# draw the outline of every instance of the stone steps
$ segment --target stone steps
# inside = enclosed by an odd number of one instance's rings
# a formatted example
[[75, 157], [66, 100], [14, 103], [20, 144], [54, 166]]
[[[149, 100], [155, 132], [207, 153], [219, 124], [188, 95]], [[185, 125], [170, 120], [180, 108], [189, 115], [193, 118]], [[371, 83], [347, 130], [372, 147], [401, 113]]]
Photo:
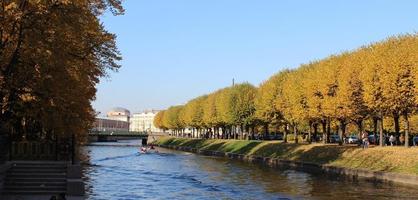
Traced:
[[55, 195], [63, 193], [66, 193], [66, 190], [50, 190], [46, 191], [38, 190], [22, 190], [18, 189], [20, 190], [5, 190], [3, 193], [3, 195]]
[[66, 189], [67, 185], [66, 180], [67, 176], [66, 171], [68, 166], [64, 163], [56, 162], [23, 162], [14, 162], [10, 170], [6, 174], [3, 191], [3, 195], [44, 195], [66, 193]]
[[23, 185], [25, 186], [17, 185], [9, 185], [5, 187], [6, 190], [13, 191], [21, 190], [28, 191], [39, 191], [62, 190], [66, 190], [66, 187], [64, 186], [59, 186], [41, 185], [33, 186]]
[[26, 169], [12, 169], [8, 171], [11, 173], [66, 173], [65, 169], [60, 168], [58, 169], [48, 169], [40, 168], [38, 169], [28, 168]]
[[[66, 187], [66, 183], [61, 181], [59, 182], [46, 182], [38, 181], [35, 181], [31, 182], [24, 182], [24, 185], [27, 186], [38, 186], [42, 187], [47, 186], [59, 186]], [[22, 182], [18, 182], [6, 181], [5, 184], [6, 186], [10, 186], [12, 187], [19, 186], [20, 188]]]
[[54, 178], [46, 177], [38, 178], [24, 177], [22, 178], [6, 178], [6, 182], [12, 182], [16, 183], [26, 182], [30, 183], [37, 182], [43, 182], [47, 183], [52, 182], [65, 182], [66, 180], [66, 178]]

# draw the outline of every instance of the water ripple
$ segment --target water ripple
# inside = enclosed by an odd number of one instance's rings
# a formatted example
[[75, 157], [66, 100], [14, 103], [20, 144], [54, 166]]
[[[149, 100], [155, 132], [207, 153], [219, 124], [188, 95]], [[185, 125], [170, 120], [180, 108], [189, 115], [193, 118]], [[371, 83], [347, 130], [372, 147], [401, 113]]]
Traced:
[[343, 200], [357, 197], [380, 200], [387, 199], [418, 199], [418, 191], [413, 188], [371, 184], [367, 182], [355, 183], [318, 176], [292, 170], [281, 171], [254, 165], [222, 159], [215, 159], [188, 153], [159, 149], [159, 153], [139, 154], [137, 148], [115, 147], [88, 146], [86, 151], [91, 159], [83, 164], [88, 198], [93, 200], [110, 199], [124, 199], [128, 200], [143, 199], [168, 199], [172, 200], [195, 199], [211, 200], [216, 199], [277, 199], [281, 200], [298, 199], [336, 199]]

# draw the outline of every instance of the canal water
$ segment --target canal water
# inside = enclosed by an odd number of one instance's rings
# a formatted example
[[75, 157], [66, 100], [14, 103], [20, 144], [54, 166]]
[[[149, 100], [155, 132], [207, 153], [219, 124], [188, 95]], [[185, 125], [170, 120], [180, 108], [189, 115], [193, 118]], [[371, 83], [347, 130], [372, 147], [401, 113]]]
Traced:
[[88, 199], [97, 200], [124, 199], [206, 199], [210, 200], [217, 199], [322, 199], [338, 200], [351, 199], [418, 199], [418, 189], [411, 187], [374, 183], [364, 181], [354, 182], [322, 175], [316, 175], [293, 170], [282, 170], [220, 158], [209, 157], [195, 154], [158, 148], [159, 153], [142, 154], [138, 153], [138, 147], [128, 146], [141, 142], [136, 140], [115, 143], [95, 143], [91, 146], [83, 147], [84, 161], [84, 172], [88, 196]]

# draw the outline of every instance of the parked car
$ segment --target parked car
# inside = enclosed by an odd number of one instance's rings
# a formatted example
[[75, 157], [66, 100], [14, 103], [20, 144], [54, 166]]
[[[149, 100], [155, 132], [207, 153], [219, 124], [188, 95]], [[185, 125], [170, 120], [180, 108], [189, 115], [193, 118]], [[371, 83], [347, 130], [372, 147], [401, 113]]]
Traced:
[[330, 138], [330, 143], [339, 143], [341, 140], [339, 136], [340, 135], [331, 135]]
[[276, 135], [272, 135], [268, 136], [270, 137], [270, 140], [283, 140], [283, 135], [281, 134], [274, 134]]
[[414, 136], [412, 142], [413, 140], [413, 146], [417, 146], [418, 144], [418, 136]]
[[378, 144], [379, 142], [379, 137], [374, 135], [369, 135], [368, 138], [369, 144]]
[[359, 141], [358, 137], [353, 135], [351, 136], [349, 136], [347, 140], [348, 144], [357, 144]]

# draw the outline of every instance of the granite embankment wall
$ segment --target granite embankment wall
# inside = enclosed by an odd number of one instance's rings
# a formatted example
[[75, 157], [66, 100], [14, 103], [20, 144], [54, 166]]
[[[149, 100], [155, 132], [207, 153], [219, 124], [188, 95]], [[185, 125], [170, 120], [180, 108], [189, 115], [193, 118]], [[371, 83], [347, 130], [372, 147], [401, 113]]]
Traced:
[[296, 169], [313, 173], [323, 173], [333, 175], [340, 175], [343, 177], [354, 180], [363, 179], [372, 181], [394, 183], [413, 185], [418, 185], [418, 148], [414, 148], [406, 149], [402, 147], [377, 147], [364, 150], [355, 146], [345, 146], [314, 144], [286, 144], [278, 142], [245, 141], [233, 140], [216, 140], [171, 138], [159, 138], [155, 143], [160, 147], [196, 153], [209, 156], [224, 157], [254, 163], [264, 164], [273, 167], [283, 167]]

